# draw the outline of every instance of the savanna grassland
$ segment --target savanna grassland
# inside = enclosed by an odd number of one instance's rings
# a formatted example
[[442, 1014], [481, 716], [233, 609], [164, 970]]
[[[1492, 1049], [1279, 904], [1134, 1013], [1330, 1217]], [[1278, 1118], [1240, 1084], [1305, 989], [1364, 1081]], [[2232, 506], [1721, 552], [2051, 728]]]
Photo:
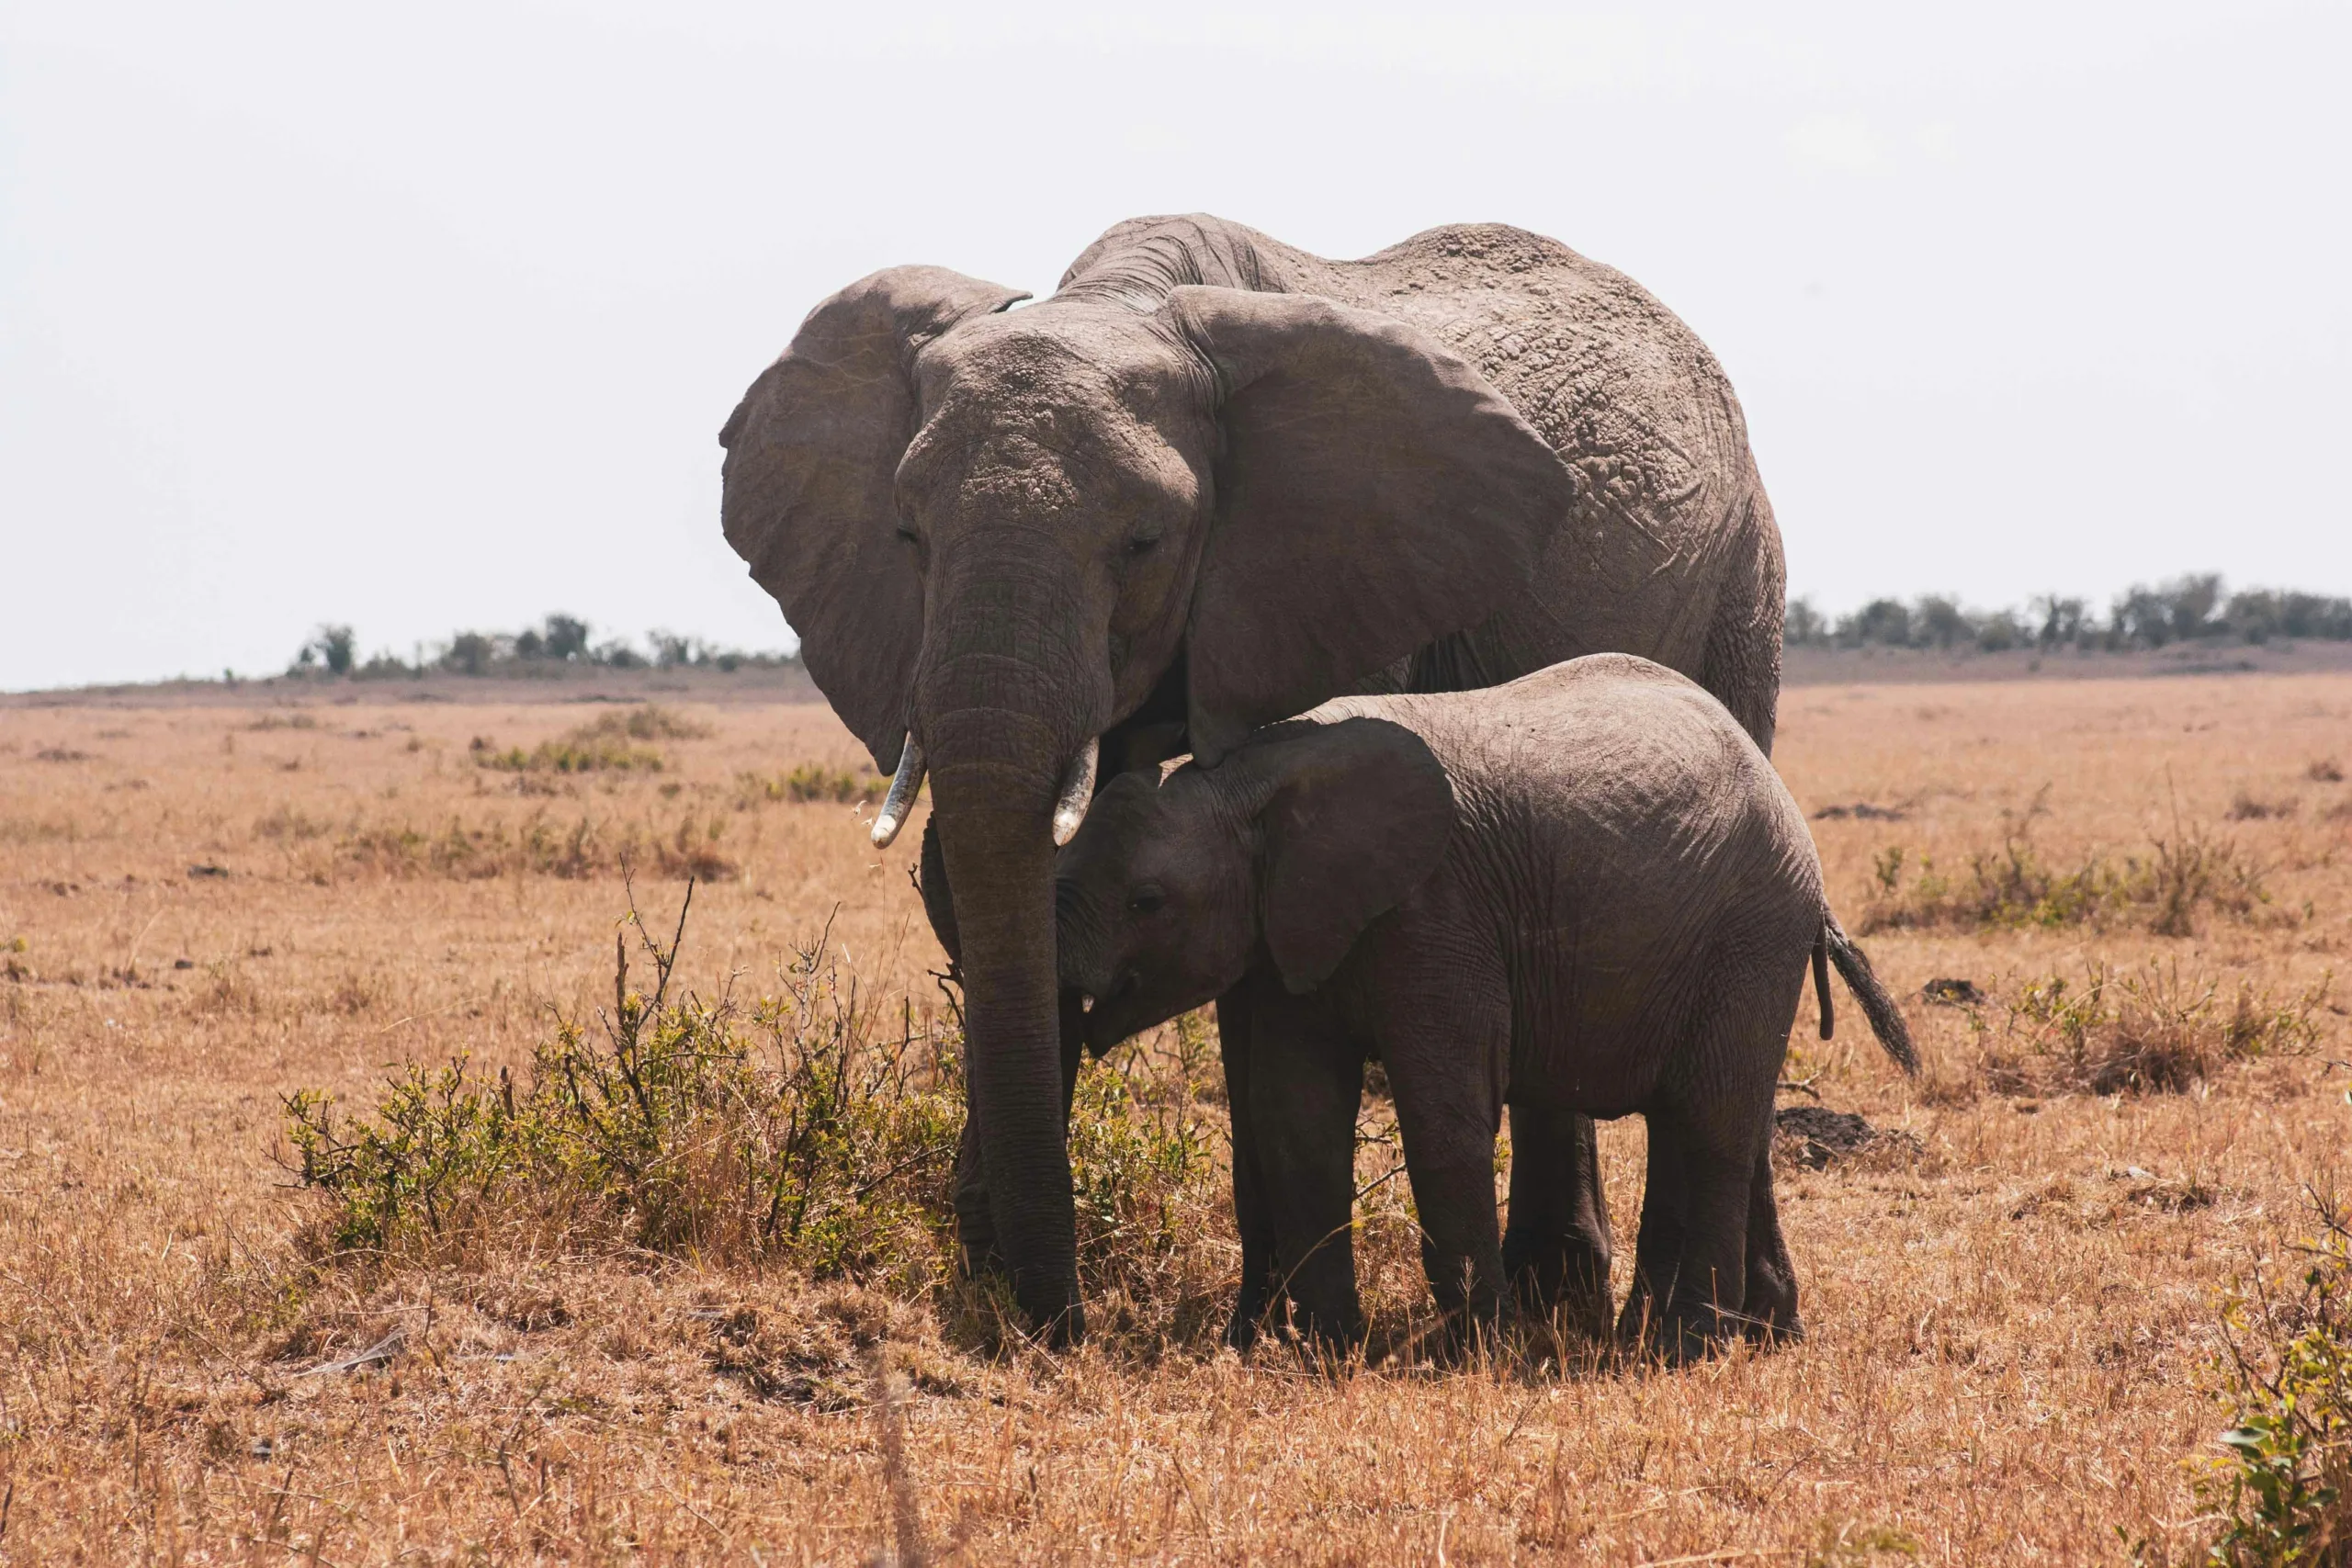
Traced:
[[[1093, 1338], [1057, 1360], [1028, 1350], [945, 1265], [941, 1203], [956, 1116], [954, 999], [907, 875], [921, 826], [878, 854], [859, 825], [880, 788], [821, 705], [332, 702], [327, 683], [235, 705], [0, 706], [0, 1561], [856, 1562], [888, 1551], [936, 1562], [2182, 1562], [2199, 1560], [2233, 1504], [2210, 1464], [2245, 1398], [2225, 1368], [2317, 1319], [2225, 1303], [2234, 1290], [2294, 1293], [2317, 1192], [2351, 1190], [2352, 675], [2322, 674], [1792, 688], [1777, 759], [1814, 823], [1840, 915], [1903, 998], [1928, 1069], [1902, 1080], [1844, 997], [1833, 1043], [1800, 1017], [1782, 1104], [1860, 1113], [1883, 1136], [1851, 1151], [1781, 1144], [1781, 1194], [1811, 1340], [1671, 1371], [1531, 1345], [1466, 1371], [1428, 1365], [1409, 1209], [1384, 1101], [1366, 1101], [1361, 1260], [1376, 1331], [1368, 1366], [1327, 1377], [1277, 1344], [1240, 1361], [1215, 1346], [1233, 1269], [1214, 1042], [1192, 1021], [1090, 1068], [1076, 1145]], [[1606, 1126], [1603, 1162], [1624, 1258], [1639, 1204], [1641, 1127]], [[684, 948], [661, 983], [690, 876]]]

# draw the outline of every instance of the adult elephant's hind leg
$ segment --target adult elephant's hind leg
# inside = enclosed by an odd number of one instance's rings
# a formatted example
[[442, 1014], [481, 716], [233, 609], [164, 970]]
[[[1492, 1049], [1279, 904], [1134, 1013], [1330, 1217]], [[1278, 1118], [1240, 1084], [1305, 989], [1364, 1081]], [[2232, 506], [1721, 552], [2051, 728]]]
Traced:
[[1748, 493], [1743, 507], [1729, 570], [1720, 589], [1698, 674], [1701, 683], [1721, 701], [1769, 757], [1773, 746], [1781, 678], [1785, 604], [1785, 572], [1781, 537], [1769, 502], [1750, 465], [1747, 477]]
[[1608, 1336], [1612, 1312], [1609, 1218], [1598, 1168], [1596, 1131], [1590, 1118], [1580, 1114], [1521, 1104], [1509, 1107], [1511, 1155], [1508, 1221], [1502, 1242], [1502, 1265], [1521, 1309], [1537, 1319], [1560, 1323], [1592, 1338]]

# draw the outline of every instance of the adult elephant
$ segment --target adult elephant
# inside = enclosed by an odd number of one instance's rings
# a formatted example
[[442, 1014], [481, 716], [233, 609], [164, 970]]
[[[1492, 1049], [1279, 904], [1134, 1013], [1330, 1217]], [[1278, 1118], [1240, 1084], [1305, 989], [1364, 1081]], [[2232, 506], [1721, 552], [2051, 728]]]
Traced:
[[1729, 384], [1702, 344], [1638, 285], [1546, 238], [1500, 225], [1445, 226], [1359, 262], [1325, 261], [1222, 220], [1199, 216], [1123, 222], [1083, 253], [1050, 299], [1013, 311], [1025, 294], [933, 266], [886, 268], [820, 303], [722, 430], [725, 534], [797, 630], [810, 676], [894, 783], [876, 832], [887, 843], [928, 770], [940, 873], [953, 901], [927, 898], [965, 979], [969, 1101], [985, 1212], [965, 1206], [967, 1241], [993, 1245], [1025, 1314], [1057, 1340], [1082, 1333], [1066, 1134], [1068, 1070], [1056, 980], [1052, 859], [1092, 795], [1100, 754], [1118, 770], [1188, 750], [1212, 767], [1252, 728], [1352, 689], [1486, 685], [1590, 650], [1638, 652], [1700, 680], [1769, 748], [1778, 689], [1782, 582], [1780, 544]]

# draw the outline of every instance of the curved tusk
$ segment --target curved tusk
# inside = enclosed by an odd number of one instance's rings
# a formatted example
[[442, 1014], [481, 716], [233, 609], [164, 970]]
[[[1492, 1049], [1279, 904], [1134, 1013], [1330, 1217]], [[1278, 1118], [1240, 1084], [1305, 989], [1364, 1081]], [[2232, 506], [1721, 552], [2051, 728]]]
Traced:
[[1052, 839], [1057, 847], [1068, 845], [1083, 821], [1091, 798], [1099, 761], [1100, 737], [1091, 739], [1071, 763], [1063, 779], [1052, 817]]
[[923, 781], [925, 765], [922, 749], [910, 733], [903, 743], [900, 761], [871, 830], [872, 842], [878, 848], [889, 846], [908, 816]]

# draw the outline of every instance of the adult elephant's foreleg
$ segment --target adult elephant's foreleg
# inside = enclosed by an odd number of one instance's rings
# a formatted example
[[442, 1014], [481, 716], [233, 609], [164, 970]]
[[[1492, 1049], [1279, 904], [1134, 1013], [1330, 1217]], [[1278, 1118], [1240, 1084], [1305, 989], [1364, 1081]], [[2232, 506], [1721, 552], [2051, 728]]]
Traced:
[[1611, 1225], [1598, 1167], [1596, 1130], [1590, 1118], [1579, 1113], [1515, 1104], [1510, 1108], [1511, 1158], [1508, 1223], [1502, 1243], [1503, 1266], [1521, 1308], [1535, 1318], [1558, 1323], [1591, 1337], [1607, 1337], [1612, 1317]]
[[1241, 1248], [1241, 1277], [1225, 1336], [1226, 1343], [1237, 1349], [1249, 1349], [1279, 1298], [1280, 1283], [1273, 1216], [1261, 1173], [1250, 1083], [1250, 980], [1246, 979], [1216, 1000], [1217, 1025], [1231, 1124], [1231, 1179], [1238, 1233]]
[[[960, 1134], [955, 1171], [954, 1203], [965, 1272], [974, 1277], [1002, 1271], [982, 1162], [979, 1119], [974, 1107], [968, 1071], [966, 1079], [966, 1114]], [[918, 887], [929, 923], [948, 960], [948, 979], [960, 984], [960, 945], [943, 852], [935, 822], [927, 818], [922, 838], [918, 867]]]

